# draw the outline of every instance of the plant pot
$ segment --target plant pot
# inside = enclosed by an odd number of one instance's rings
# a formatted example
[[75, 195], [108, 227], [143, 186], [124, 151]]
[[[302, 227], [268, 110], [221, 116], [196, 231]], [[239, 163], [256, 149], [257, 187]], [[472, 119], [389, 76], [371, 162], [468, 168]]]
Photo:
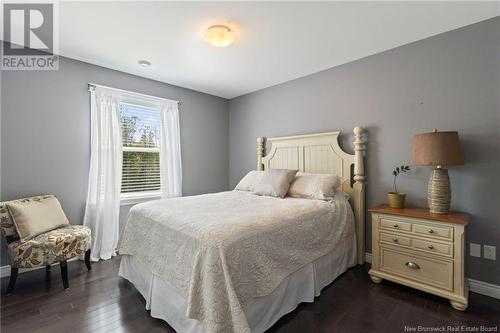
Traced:
[[390, 192], [387, 194], [389, 205], [392, 208], [396, 208], [400, 209], [405, 207], [405, 200], [406, 194], [404, 193]]

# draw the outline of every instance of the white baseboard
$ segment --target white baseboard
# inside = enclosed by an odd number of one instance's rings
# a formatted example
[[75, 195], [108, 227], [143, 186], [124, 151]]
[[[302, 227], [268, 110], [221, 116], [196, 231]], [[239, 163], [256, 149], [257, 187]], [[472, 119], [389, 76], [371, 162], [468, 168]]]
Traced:
[[469, 278], [468, 277], [470, 291], [480, 294], [488, 296], [495, 298], [500, 299], [500, 286]]
[[[9, 265], [5, 265], [7, 266], [1, 266], [0, 269], [0, 278], [8, 277], [10, 276], [11, 266]], [[45, 266], [40, 266], [42, 267], [28, 268], [20, 268], [18, 272], [18, 274], [20, 274], [43, 268], [45, 268]], [[76, 260], [81, 259], [81, 258], [77, 256], [66, 261], [70, 262]], [[51, 266], [59, 265], [59, 263], [54, 263], [56, 264], [52, 264]]]
[[[11, 266], [9, 265], [5, 265], [7, 266], [1, 266], [0, 269], [0, 278], [8, 277], [10, 276]], [[33, 268], [19, 269], [19, 274], [24, 273], [38, 269], [43, 268], [41, 267], [35, 267], [37, 268]]]
[[[495, 298], [500, 299], [500, 286], [469, 278], [468, 277], [469, 287], [470, 291], [487, 296]], [[370, 263], [372, 262], [372, 254], [365, 252], [365, 262]]]
[[370, 263], [372, 263], [372, 254], [367, 252], [365, 252], [365, 262]]

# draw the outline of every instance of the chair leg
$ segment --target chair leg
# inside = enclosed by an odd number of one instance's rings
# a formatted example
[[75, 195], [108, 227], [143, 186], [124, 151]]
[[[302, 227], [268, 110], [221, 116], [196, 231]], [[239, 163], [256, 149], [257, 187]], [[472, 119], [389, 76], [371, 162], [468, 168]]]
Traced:
[[6, 294], [7, 296], [12, 294], [12, 292], [14, 289], [16, 282], [18, 274], [18, 268], [12, 267], [11, 268], [11, 272], [8, 286], [6, 292]]
[[65, 261], [61, 261], [60, 263], [61, 275], [63, 283], [64, 289], [68, 289], [69, 288], [68, 277], [67, 262]]
[[89, 271], [93, 270], [92, 269], [90, 261], [90, 257], [91, 251], [90, 249], [85, 252], [85, 263], [88, 270]]
[[46, 265], [45, 276], [45, 286], [47, 291], [50, 290], [51, 284], [51, 267], [50, 265]]

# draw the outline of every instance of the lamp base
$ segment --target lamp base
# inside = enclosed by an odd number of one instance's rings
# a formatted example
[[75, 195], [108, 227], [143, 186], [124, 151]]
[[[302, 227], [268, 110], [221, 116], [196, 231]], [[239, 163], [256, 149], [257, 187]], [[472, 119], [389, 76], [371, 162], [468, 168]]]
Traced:
[[431, 175], [428, 185], [428, 203], [431, 213], [444, 214], [449, 213], [451, 198], [450, 180], [449, 179], [448, 170], [443, 168], [436, 168]]

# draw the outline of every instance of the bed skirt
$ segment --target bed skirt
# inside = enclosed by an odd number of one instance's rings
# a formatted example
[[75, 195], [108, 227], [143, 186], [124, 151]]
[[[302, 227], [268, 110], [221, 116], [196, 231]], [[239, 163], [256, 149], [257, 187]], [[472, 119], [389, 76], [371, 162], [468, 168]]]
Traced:
[[[284, 315], [292, 311], [302, 302], [313, 302], [315, 297], [320, 295], [321, 290], [349, 268], [356, 265], [356, 238], [354, 234], [345, 239], [331, 252], [306, 265], [283, 280], [271, 294], [248, 301], [244, 308], [247, 319], [253, 333], [261, 333], [269, 328]], [[163, 319], [179, 333], [204, 333], [203, 322], [186, 317], [187, 299], [180, 293], [165, 283], [157, 276], [151, 273], [149, 269], [132, 256], [122, 255], [119, 275], [131, 282], [146, 300], [146, 309], [151, 311], [151, 317]]]

